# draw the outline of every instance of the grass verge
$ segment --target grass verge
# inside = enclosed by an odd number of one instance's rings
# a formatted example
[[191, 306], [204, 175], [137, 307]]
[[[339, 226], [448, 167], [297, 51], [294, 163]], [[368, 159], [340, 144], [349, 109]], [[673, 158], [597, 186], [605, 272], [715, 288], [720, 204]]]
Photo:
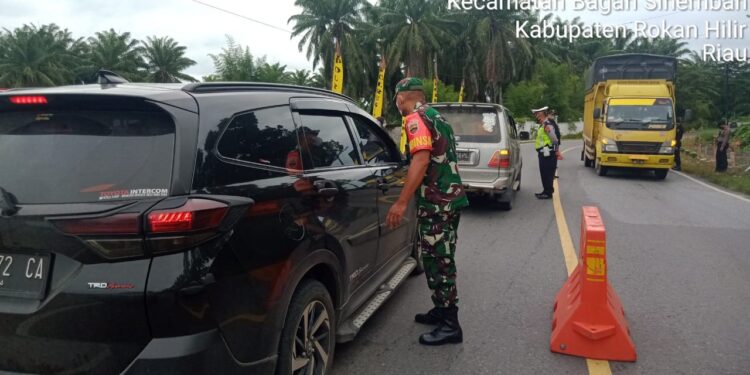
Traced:
[[712, 183], [728, 189], [734, 191], [750, 195], [750, 172], [744, 172], [740, 169], [734, 169], [730, 168], [726, 173], [718, 173], [714, 171], [715, 165], [711, 162], [703, 162], [695, 158], [689, 156], [683, 153], [682, 162], [682, 171], [689, 174], [703, 179]]

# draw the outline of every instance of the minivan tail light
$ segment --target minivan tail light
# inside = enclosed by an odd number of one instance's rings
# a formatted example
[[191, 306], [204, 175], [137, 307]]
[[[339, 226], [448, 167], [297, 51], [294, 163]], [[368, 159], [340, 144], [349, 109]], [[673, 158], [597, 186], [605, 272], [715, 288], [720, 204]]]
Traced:
[[160, 210], [154, 211], [148, 214], [147, 219], [147, 231], [154, 234], [188, 232], [200, 231], [214, 229], [219, 227], [228, 210], [228, 205], [216, 201], [204, 199], [190, 199], [182, 206], [174, 209]]
[[11, 103], [19, 105], [48, 104], [47, 100], [45, 96], [33, 95], [35, 96], [11, 96], [9, 100]]
[[488, 164], [488, 167], [495, 168], [510, 168], [510, 150], [499, 150], [494, 153], [491, 158]]

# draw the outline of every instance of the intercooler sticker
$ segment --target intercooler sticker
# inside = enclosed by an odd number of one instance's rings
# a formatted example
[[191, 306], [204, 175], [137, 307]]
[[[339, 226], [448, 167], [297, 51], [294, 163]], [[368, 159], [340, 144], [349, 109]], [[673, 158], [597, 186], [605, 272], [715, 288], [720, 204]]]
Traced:
[[99, 200], [123, 199], [132, 198], [157, 197], [166, 197], [168, 194], [168, 189], [164, 188], [139, 188], [135, 189], [126, 189], [107, 191], [100, 192]]

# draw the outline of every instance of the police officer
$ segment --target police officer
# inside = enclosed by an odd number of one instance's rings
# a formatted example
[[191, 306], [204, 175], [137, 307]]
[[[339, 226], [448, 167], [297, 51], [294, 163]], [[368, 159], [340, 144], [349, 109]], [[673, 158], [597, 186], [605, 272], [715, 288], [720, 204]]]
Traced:
[[553, 123], [548, 117], [548, 112], [549, 108], [547, 106], [537, 109], [532, 109], [532, 112], [540, 124], [537, 134], [535, 144], [535, 148], [538, 154], [540, 172], [543, 188], [543, 192], [534, 195], [539, 199], [550, 199], [554, 192], [553, 183], [557, 161], [556, 153], [559, 142]]
[[396, 104], [405, 121], [405, 128], [410, 164], [405, 185], [398, 199], [389, 211], [386, 221], [389, 227], [394, 228], [400, 225], [410, 199], [416, 194], [418, 230], [423, 262], [428, 285], [432, 292], [434, 307], [426, 313], [415, 315], [415, 322], [436, 326], [433, 331], [420, 335], [419, 343], [426, 345], [437, 345], [462, 342], [463, 335], [458, 319], [455, 254], [460, 210], [469, 205], [458, 171], [454, 134], [451, 127], [435, 109], [426, 104], [422, 81], [416, 78], [405, 78], [396, 85]]

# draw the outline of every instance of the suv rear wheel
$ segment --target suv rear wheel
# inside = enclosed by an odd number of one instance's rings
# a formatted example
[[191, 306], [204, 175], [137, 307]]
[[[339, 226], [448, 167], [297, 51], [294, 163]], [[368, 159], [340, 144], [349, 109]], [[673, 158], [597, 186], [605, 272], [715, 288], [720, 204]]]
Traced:
[[333, 361], [335, 345], [335, 314], [331, 298], [325, 286], [316, 280], [307, 280], [302, 283], [295, 293], [290, 304], [280, 342], [279, 361], [277, 368], [277, 375], [316, 374], [326, 374], [330, 372]]
[[412, 270], [412, 275], [418, 275], [424, 273], [424, 265], [422, 260], [421, 241], [418, 232], [418, 227], [416, 231], [415, 229], [414, 239], [412, 247], [412, 256], [416, 261], [416, 265], [413, 271]]

